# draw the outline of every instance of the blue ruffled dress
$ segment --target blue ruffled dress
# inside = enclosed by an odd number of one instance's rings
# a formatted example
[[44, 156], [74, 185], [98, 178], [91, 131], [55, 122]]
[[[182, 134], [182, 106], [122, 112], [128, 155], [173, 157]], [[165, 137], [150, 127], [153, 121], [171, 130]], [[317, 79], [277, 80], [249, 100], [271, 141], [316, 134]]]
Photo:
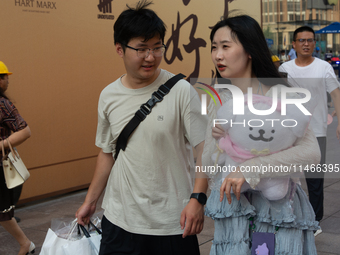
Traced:
[[207, 202], [205, 214], [213, 219], [215, 227], [214, 238], [210, 253], [210, 255], [251, 255], [251, 240], [253, 232], [249, 230], [250, 218], [253, 217], [255, 227], [254, 232], [266, 232], [275, 233], [275, 255], [317, 255], [315, 244], [313, 231], [318, 229], [318, 223], [315, 219], [314, 212], [309, 202], [306, 194], [303, 190], [300, 185], [291, 181], [290, 190], [284, 199], [274, 201], [270, 201], [263, 196], [260, 191], [248, 191], [241, 194], [240, 200], [236, 200], [236, 195], [232, 194], [232, 203], [229, 205], [225, 196], [222, 202], [219, 201], [220, 194], [219, 189], [221, 182], [215, 183]]

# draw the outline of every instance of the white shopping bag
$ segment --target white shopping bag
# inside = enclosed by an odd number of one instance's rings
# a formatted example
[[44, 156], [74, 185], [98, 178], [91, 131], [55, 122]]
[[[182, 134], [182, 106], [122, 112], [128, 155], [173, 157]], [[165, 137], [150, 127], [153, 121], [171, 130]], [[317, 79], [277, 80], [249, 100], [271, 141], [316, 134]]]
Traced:
[[49, 228], [46, 236], [41, 250], [40, 255], [64, 255], [64, 251], [62, 250], [62, 246], [67, 244], [69, 241], [66, 239], [58, 237], [53, 231]]
[[100, 230], [96, 230], [99, 232], [91, 232], [91, 236], [83, 226], [81, 228], [85, 235], [82, 237], [77, 234], [78, 230], [76, 220], [71, 223], [71, 227], [66, 227], [69, 228], [68, 233], [63, 236], [65, 238], [60, 237], [51, 229], [49, 229], [44, 241], [40, 254], [41, 255], [94, 255], [98, 255], [99, 251], [100, 244], [101, 238], [101, 234]]
[[67, 244], [62, 245], [63, 255], [77, 255], [75, 254], [84, 255], [98, 255], [99, 251], [100, 243], [101, 239], [101, 235], [100, 235], [96, 233], [89, 238], [85, 237], [85, 236], [81, 239], [80, 240], [68, 242]]

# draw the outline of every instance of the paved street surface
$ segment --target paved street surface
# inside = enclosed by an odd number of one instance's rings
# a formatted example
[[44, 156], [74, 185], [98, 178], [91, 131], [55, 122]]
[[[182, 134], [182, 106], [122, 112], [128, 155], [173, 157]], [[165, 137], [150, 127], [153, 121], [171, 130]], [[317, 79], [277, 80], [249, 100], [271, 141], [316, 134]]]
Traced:
[[[47, 231], [53, 218], [73, 218], [76, 211], [82, 203], [86, 194], [86, 190], [82, 190], [65, 195], [51, 198], [20, 206], [16, 211], [16, 216], [20, 217], [21, 221], [19, 224], [26, 234], [36, 245], [36, 254], [39, 254]], [[324, 218], [321, 222], [323, 233], [316, 237], [316, 244], [319, 255], [333, 255], [340, 254], [340, 172], [336, 175], [326, 175], [325, 184], [325, 214]], [[327, 164], [336, 164], [340, 163], [340, 145], [335, 136], [335, 130], [337, 123], [336, 117], [329, 127], [327, 139]], [[206, 218], [204, 231], [198, 236], [202, 255], [209, 255], [214, 228], [212, 219]], [[0, 226], [0, 255], [16, 255], [19, 249], [15, 240]], [[303, 179], [302, 181], [304, 189], [306, 190], [306, 186]]]

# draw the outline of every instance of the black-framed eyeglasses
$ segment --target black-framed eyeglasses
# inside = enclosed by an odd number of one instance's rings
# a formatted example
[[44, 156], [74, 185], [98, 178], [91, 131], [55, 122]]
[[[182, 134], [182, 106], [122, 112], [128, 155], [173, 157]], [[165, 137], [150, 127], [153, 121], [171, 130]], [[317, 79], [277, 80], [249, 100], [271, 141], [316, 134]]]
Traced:
[[166, 47], [164, 44], [161, 46], [157, 47], [153, 49], [145, 48], [134, 48], [130, 46], [126, 45], [125, 45], [126, 47], [136, 51], [139, 58], [147, 58], [149, 55], [151, 51], [154, 57], [159, 57], [163, 56], [163, 55], [165, 51]]
[[294, 41], [301, 43], [301, 44], [305, 44], [307, 40], [308, 43], [312, 43], [316, 40], [312, 38], [308, 38], [310, 39], [297, 39]]

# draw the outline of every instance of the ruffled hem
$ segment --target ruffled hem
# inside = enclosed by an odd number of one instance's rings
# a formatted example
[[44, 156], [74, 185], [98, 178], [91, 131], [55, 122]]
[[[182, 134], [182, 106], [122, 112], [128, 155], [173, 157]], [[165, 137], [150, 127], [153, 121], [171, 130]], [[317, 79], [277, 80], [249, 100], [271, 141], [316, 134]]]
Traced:
[[[315, 219], [314, 213], [307, 196], [300, 185], [296, 185], [296, 190], [293, 196], [289, 199], [289, 194], [283, 199], [275, 201], [270, 201], [263, 196], [259, 191], [250, 191], [246, 192], [247, 196], [246, 198], [245, 194], [241, 194], [240, 200], [237, 200], [235, 195], [231, 193], [232, 203], [229, 205], [225, 196], [222, 202], [219, 201], [220, 194], [218, 190], [212, 190], [207, 202], [207, 205], [205, 209], [205, 215], [210, 217], [213, 219], [219, 219], [244, 216], [248, 219], [254, 215], [255, 222], [266, 223], [275, 226], [286, 228], [294, 228], [302, 230], [315, 230], [319, 229], [318, 223]], [[247, 197], [251, 197], [252, 204], [248, 201]]]
[[245, 216], [248, 218], [255, 215], [255, 207], [251, 205], [247, 199], [244, 194], [241, 194], [240, 200], [237, 200], [235, 195], [231, 193], [232, 201], [230, 205], [225, 196], [222, 202], [220, 202], [220, 193], [216, 190], [212, 190], [207, 202], [207, 205], [205, 209], [205, 215], [210, 217], [213, 219], [219, 219], [223, 218], [236, 217]]
[[288, 192], [287, 196], [283, 200], [270, 201], [257, 191], [249, 191], [241, 195], [240, 200], [236, 200], [236, 196], [232, 193], [232, 203], [229, 205], [225, 197], [221, 203], [219, 200], [220, 195], [219, 190], [212, 190], [207, 203], [205, 214], [215, 220], [215, 233], [210, 255], [224, 255], [228, 254], [237, 255], [246, 255], [250, 254], [249, 242], [251, 235], [249, 228], [249, 218], [254, 216], [255, 231], [276, 233], [275, 227], [279, 227], [276, 234], [275, 255], [299, 255], [304, 254], [313, 255], [317, 254], [315, 246], [313, 231], [319, 228], [312, 208], [305, 193], [298, 184], [295, 190], [295, 186], [292, 193]]
[[307, 196], [303, 190], [300, 185], [296, 185], [296, 189], [294, 194], [290, 199], [288, 194], [284, 199], [276, 201], [268, 201], [262, 196], [260, 192], [252, 192], [252, 204], [255, 206], [257, 214], [256, 215], [255, 222], [267, 223], [271, 225], [286, 228], [293, 228], [303, 230], [315, 230], [319, 229], [318, 223], [315, 219], [315, 215], [313, 210], [310, 204]]

